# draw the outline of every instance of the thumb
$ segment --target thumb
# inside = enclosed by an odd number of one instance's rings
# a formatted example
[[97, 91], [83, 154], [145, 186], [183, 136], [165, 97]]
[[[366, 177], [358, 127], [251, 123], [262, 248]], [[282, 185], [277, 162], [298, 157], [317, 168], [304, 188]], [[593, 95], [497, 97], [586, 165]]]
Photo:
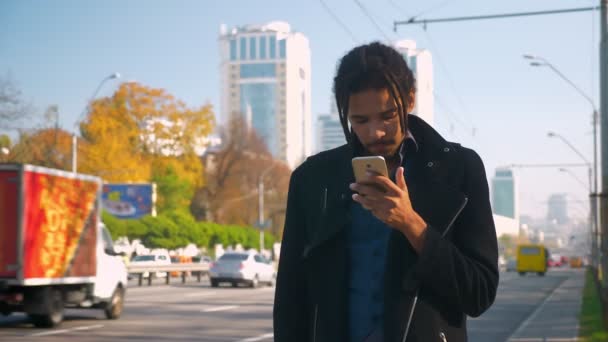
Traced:
[[396, 173], [395, 177], [397, 186], [402, 190], [406, 191], [408, 189], [407, 188], [404, 176], [404, 168], [402, 167], [398, 167], [396, 171]]

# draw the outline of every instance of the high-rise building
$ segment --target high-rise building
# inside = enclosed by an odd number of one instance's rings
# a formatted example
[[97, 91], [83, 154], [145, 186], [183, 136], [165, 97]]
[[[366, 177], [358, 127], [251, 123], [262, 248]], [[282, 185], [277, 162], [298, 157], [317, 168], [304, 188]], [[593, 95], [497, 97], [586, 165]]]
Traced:
[[317, 119], [317, 137], [316, 152], [320, 152], [344, 145], [346, 142], [343, 129], [337, 113], [326, 115], [319, 115]]
[[568, 216], [567, 199], [567, 194], [554, 194], [549, 197], [548, 206], [548, 211], [547, 218], [548, 222], [559, 224], [566, 224], [569, 220]]
[[508, 168], [497, 168], [495, 172], [495, 176], [492, 180], [492, 205], [494, 214], [505, 216], [515, 219], [519, 219], [518, 196], [518, 192], [517, 183], [512, 170]]
[[221, 112], [220, 123], [225, 124], [232, 118], [243, 116], [251, 128], [255, 129], [264, 141], [274, 157], [284, 161], [293, 168], [311, 154], [312, 143], [311, 84], [311, 65], [309, 41], [302, 33], [292, 31], [289, 24], [284, 22], [273, 22], [261, 25], [250, 25], [228, 29], [223, 25], [220, 30], [221, 78]]
[[416, 95], [415, 106], [412, 113], [420, 117], [433, 127], [434, 125], [434, 100], [433, 65], [431, 52], [425, 49], [417, 49], [415, 40], [401, 40], [393, 43], [393, 47], [401, 53], [406, 61], [409, 67], [413, 72], [416, 79]]

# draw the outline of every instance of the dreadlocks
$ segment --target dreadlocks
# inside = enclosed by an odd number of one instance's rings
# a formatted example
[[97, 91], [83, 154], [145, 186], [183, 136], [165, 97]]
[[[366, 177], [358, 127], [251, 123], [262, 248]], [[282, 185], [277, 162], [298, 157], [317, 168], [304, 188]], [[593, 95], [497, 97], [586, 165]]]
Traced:
[[410, 104], [414, 103], [415, 90], [415, 80], [412, 72], [407, 65], [401, 54], [393, 48], [378, 42], [356, 47], [346, 54], [339, 63], [334, 81], [333, 90], [341, 122], [347, 142], [352, 145], [360, 145], [359, 140], [349, 127], [348, 120], [348, 107], [349, 99], [352, 94], [371, 89], [376, 90], [387, 89], [396, 102], [402, 131], [407, 132], [407, 111]]

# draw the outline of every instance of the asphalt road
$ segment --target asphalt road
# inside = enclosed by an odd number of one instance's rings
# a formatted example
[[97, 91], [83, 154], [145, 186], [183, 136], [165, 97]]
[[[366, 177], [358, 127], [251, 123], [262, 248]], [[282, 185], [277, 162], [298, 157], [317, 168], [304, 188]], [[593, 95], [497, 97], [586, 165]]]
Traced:
[[[63, 341], [67, 339], [78, 341], [220, 341], [240, 342], [272, 341], [272, 314], [273, 288], [265, 287], [256, 289], [223, 287], [218, 289], [211, 288], [205, 279], [202, 283], [190, 282], [184, 285], [154, 285], [150, 287], [133, 287], [128, 290], [125, 312], [119, 320], [106, 320], [100, 310], [67, 310], [65, 323], [59, 328], [51, 330], [37, 329], [32, 326], [24, 315], [17, 314], [7, 317], [0, 317], [0, 341]], [[481, 317], [469, 320], [469, 341], [474, 342], [501, 341], [536, 341], [518, 338], [529, 328], [537, 326], [530, 321], [549, 320], [549, 327], [539, 329], [550, 329], [552, 316], [545, 313], [547, 299], [552, 298], [557, 289], [569, 279], [580, 275], [582, 271], [561, 270], [549, 272], [545, 277], [531, 276], [520, 277], [514, 273], [503, 273], [497, 299], [494, 306]], [[575, 341], [558, 338], [554, 341]]]

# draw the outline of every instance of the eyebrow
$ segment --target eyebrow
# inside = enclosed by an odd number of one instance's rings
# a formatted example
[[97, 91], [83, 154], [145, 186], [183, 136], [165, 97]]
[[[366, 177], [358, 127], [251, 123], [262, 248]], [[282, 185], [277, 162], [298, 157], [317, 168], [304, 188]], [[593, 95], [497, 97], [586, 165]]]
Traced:
[[[381, 112], [375, 115], [381, 115], [389, 114], [398, 110], [398, 109], [394, 107], [382, 112]], [[366, 118], [370, 115], [358, 114], [351, 114], [350, 117], [356, 119]]]

